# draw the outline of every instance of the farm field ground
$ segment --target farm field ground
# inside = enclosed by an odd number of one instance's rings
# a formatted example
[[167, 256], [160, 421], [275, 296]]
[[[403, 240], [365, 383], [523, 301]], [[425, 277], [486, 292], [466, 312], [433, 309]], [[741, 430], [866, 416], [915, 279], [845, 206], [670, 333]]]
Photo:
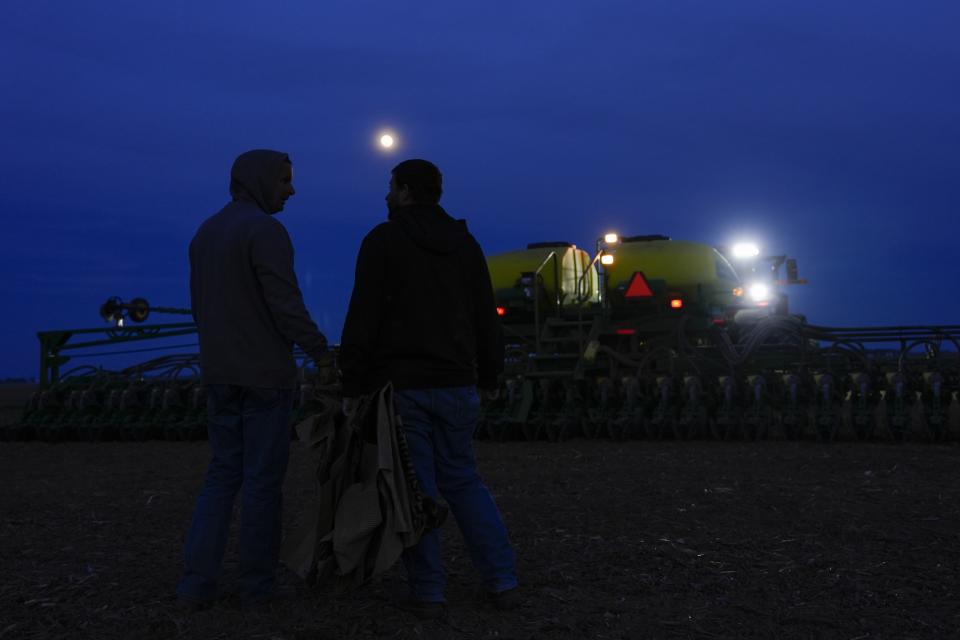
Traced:
[[[448, 616], [426, 624], [390, 606], [390, 598], [403, 582], [398, 568], [352, 594], [308, 586], [284, 569], [281, 599], [269, 611], [239, 611], [228, 597], [211, 610], [191, 615], [177, 611], [172, 594], [181, 569], [182, 543], [209, 455], [206, 442], [0, 443], [0, 635], [1, 639], [260, 638], [267, 640], [382, 637], [405, 638], [960, 638], [960, 447], [956, 445], [774, 442], [623, 442], [574, 440], [565, 442], [476, 442], [481, 472], [499, 502], [516, 548], [525, 602], [518, 610], [500, 614], [476, 601], [477, 580], [453, 521], [444, 525], [445, 556], [450, 576]], [[289, 530], [313, 497], [312, 460], [295, 442], [286, 487], [285, 527]], [[236, 538], [227, 551], [224, 591], [236, 581]]]

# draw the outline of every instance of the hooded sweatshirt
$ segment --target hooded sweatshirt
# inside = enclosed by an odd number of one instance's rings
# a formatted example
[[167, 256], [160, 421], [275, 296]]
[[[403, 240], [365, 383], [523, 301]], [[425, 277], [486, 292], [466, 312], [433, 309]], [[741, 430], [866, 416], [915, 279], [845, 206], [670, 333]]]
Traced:
[[463, 220], [454, 220], [438, 205], [415, 204], [398, 209], [390, 220], [375, 227], [364, 239], [357, 259], [355, 283], [342, 336], [340, 359], [344, 396], [353, 397], [376, 390], [389, 380], [396, 390], [469, 386], [493, 389], [503, 368], [504, 349], [488, 269], [481, 249]]
[[235, 199], [201, 225], [190, 244], [192, 312], [199, 331], [201, 374], [203, 384], [228, 384], [257, 387], [292, 388], [296, 385], [297, 371], [292, 348], [294, 342], [316, 361], [327, 357], [327, 341], [307, 312], [293, 267], [293, 248], [286, 228], [270, 214], [280, 210], [279, 184], [283, 163], [290, 162], [286, 154], [270, 151], [254, 151], [241, 155], [235, 163], [231, 175], [231, 192]]

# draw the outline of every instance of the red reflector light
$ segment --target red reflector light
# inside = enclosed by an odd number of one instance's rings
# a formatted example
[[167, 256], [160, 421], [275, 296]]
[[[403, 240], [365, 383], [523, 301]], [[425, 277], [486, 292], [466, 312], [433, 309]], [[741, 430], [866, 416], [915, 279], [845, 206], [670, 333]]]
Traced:
[[636, 333], [636, 329], [617, 329], [615, 334], [625, 336], [633, 335]]
[[496, 306], [496, 312], [498, 316], [505, 316], [506, 311], [505, 307]]
[[624, 294], [625, 298], [631, 298], [652, 297], [653, 293], [642, 272], [639, 271], [634, 273]]
[[726, 320], [723, 318], [717, 318], [713, 319], [713, 324], [720, 326], [724, 326], [726, 324]]
[[683, 303], [682, 299], [678, 298], [675, 298], [670, 300], [670, 304], [671, 308], [676, 309], [680, 309], [683, 307]]

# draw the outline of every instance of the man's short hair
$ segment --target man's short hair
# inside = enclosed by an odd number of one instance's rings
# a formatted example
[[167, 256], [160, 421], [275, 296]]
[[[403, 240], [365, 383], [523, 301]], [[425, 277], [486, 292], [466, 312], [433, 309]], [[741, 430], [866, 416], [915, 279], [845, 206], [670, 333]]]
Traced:
[[420, 203], [429, 203], [434, 204], [438, 203], [442, 195], [442, 174], [436, 165], [423, 159], [410, 159], [402, 162], [393, 168], [392, 173], [397, 187], [407, 186], [414, 201]]

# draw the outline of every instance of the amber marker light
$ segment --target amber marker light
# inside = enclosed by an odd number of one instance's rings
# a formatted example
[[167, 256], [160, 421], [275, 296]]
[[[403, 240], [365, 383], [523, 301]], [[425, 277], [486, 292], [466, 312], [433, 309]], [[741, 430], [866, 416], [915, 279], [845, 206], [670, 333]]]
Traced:
[[680, 309], [683, 307], [683, 303], [682, 299], [676, 298], [670, 300], [670, 304], [671, 308], [676, 309]]

